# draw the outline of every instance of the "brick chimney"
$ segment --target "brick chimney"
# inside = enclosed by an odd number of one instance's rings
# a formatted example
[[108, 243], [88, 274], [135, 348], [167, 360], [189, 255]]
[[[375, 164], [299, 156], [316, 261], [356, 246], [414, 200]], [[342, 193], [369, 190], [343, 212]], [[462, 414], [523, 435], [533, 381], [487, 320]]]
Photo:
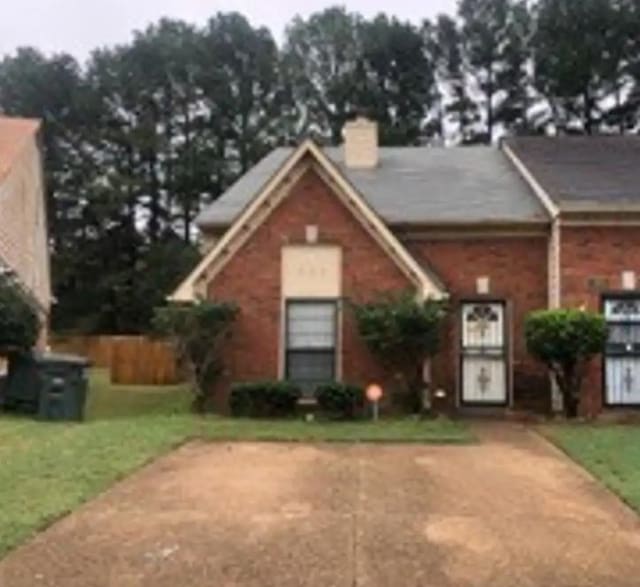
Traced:
[[359, 169], [371, 169], [377, 167], [379, 159], [378, 148], [378, 126], [376, 122], [360, 116], [355, 119], [346, 123], [343, 130], [344, 144], [344, 155], [345, 163], [348, 168]]

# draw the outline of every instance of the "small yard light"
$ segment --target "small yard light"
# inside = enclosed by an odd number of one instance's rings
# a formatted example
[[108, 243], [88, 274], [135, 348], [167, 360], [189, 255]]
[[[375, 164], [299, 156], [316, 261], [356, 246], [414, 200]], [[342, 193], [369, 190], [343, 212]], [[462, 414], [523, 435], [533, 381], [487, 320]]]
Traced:
[[367, 386], [366, 391], [366, 396], [368, 400], [372, 405], [372, 410], [373, 420], [376, 421], [378, 420], [379, 412], [379, 402], [383, 395], [383, 390], [380, 384], [372, 383]]

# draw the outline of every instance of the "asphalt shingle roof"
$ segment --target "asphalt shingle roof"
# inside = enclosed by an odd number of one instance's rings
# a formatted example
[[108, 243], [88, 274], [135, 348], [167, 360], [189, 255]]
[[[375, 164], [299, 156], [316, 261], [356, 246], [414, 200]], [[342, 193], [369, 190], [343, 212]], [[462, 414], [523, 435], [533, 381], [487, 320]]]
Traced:
[[[431, 147], [381, 147], [379, 166], [371, 170], [357, 170], [345, 168], [342, 148], [327, 148], [323, 150], [379, 215], [389, 224], [434, 223], [531, 222], [546, 222], [548, 217], [543, 207], [507, 158], [499, 149], [488, 147], [435, 148]], [[274, 150], [243, 176], [218, 199], [200, 214], [196, 222], [201, 227], [226, 225], [231, 223], [293, 151], [289, 147]]]
[[640, 136], [565, 136], [561, 137], [524, 137], [507, 139], [507, 145], [526, 167], [543, 189], [559, 206], [561, 210], [609, 210], [614, 211], [640, 205]]

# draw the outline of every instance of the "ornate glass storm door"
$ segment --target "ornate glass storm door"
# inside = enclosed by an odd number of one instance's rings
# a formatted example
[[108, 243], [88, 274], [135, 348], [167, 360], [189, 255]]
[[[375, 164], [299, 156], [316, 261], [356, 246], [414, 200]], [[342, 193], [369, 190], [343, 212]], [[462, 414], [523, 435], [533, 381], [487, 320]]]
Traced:
[[461, 349], [462, 373], [461, 398], [463, 404], [505, 405], [507, 401], [507, 353], [505, 337], [505, 326], [504, 307], [502, 303], [475, 302], [462, 304], [462, 341]]
[[640, 405], [640, 298], [624, 297], [607, 299], [604, 303], [604, 309], [609, 331], [608, 340], [605, 351], [605, 381], [606, 401], [607, 405]]

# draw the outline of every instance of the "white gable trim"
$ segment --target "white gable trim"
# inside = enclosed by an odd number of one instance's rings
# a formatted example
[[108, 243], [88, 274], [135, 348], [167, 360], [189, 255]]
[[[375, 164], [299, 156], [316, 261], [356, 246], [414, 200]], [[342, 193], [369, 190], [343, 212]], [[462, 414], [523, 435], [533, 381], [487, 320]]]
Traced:
[[551, 217], [551, 230], [548, 242], [548, 308], [557, 308], [561, 306], [561, 289], [562, 285], [561, 262], [561, 234], [560, 209], [549, 195], [543, 188], [526, 166], [507, 144], [503, 142], [502, 147], [503, 151], [532, 190]]
[[305, 140], [290, 156], [239, 215], [228, 230], [191, 273], [179, 286], [168, 299], [172, 301], [183, 302], [193, 301], [206, 295], [206, 286], [266, 219], [274, 208], [285, 198], [301, 176], [309, 169], [309, 165], [299, 165], [306, 154], [310, 154], [314, 160], [314, 167], [329, 184], [361, 223], [387, 253], [409, 279], [415, 284], [421, 297], [439, 299], [445, 298], [447, 294], [424, 270], [367, 204], [362, 197], [348, 182], [322, 151], [312, 140]]

